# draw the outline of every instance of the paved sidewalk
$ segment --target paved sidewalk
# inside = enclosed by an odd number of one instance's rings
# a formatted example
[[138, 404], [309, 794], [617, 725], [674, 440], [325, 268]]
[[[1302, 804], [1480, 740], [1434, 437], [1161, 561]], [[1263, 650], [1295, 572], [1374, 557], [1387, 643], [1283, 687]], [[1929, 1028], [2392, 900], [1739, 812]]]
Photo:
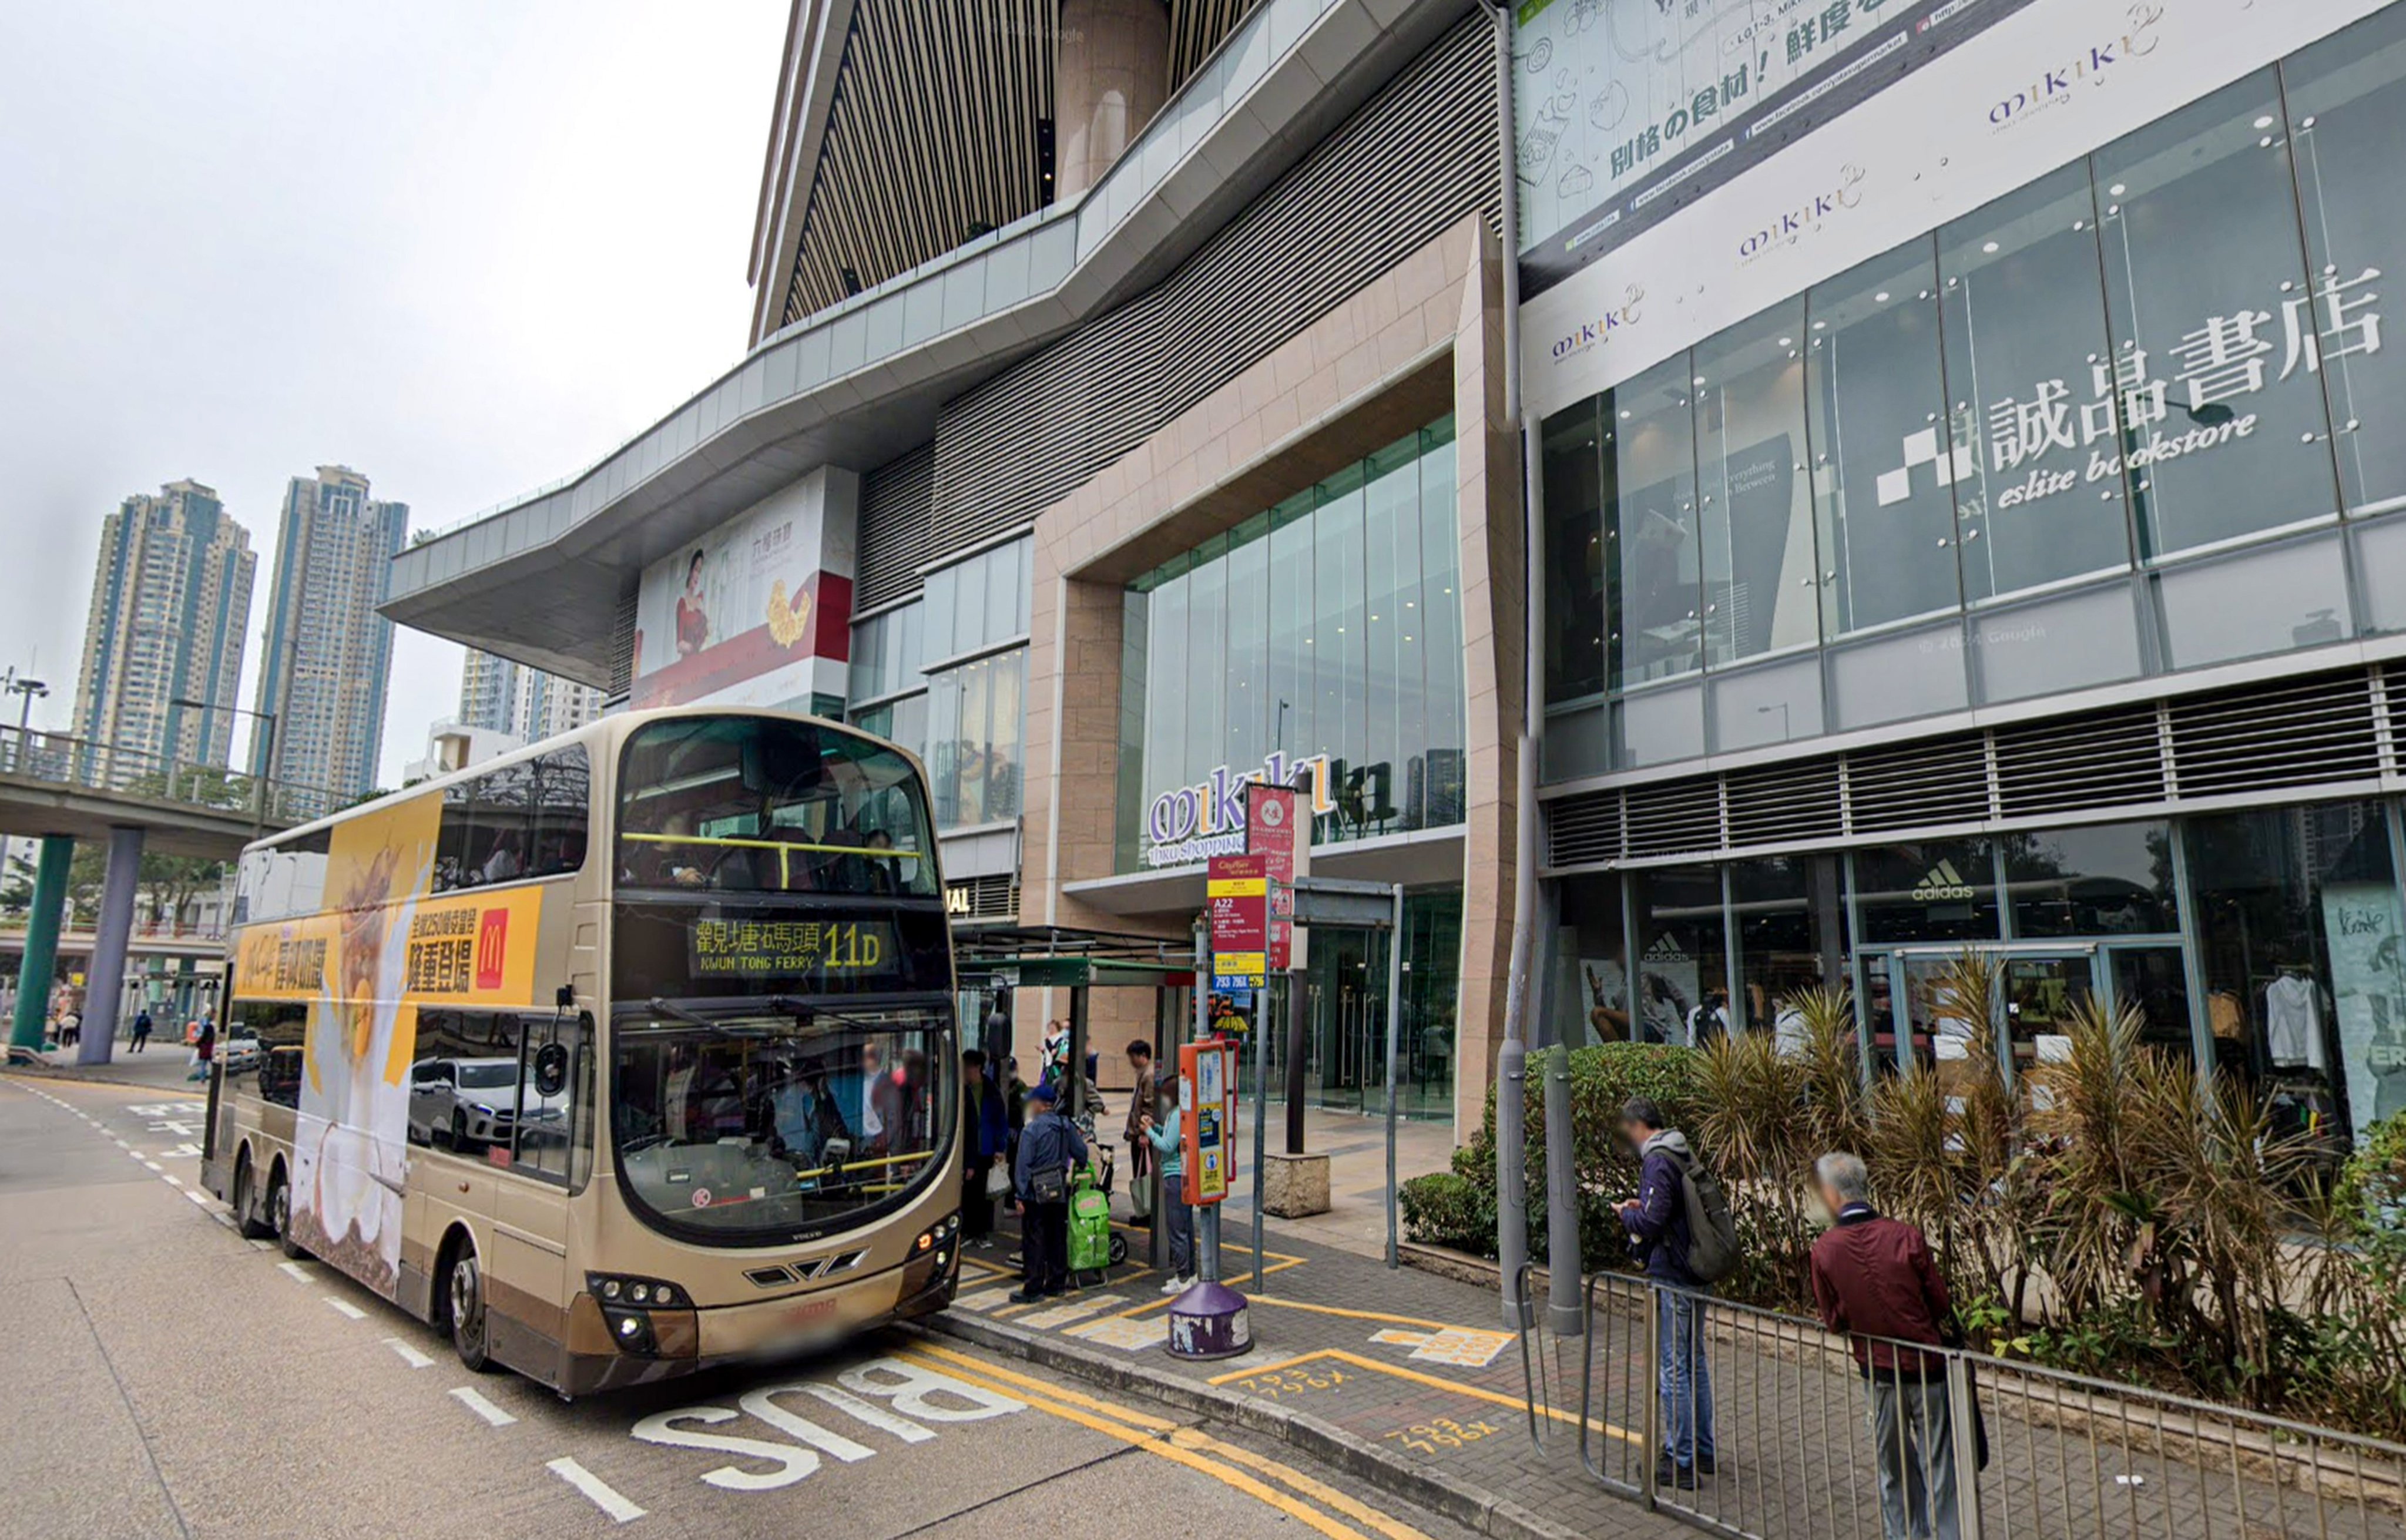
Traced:
[[[1519, 1343], [1501, 1328], [1501, 1303], [1493, 1292], [1407, 1267], [1392, 1271], [1373, 1258], [1296, 1234], [1300, 1227], [1271, 1221], [1261, 1280], [1253, 1279], [1248, 1234], [1231, 1219], [1223, 1249], [1230, 1282], [1250, 1295], [1253, 1350], [1234, 1360], [1202, 1364], [1171, 1358], [1166, 1349], [1168, 1307], [1161, 1275], [1143, 1265], [1145, 1233], [1128, 1226], [1132, 1263], [1057, 1303], [1015, 1307], [1005, 1262], [1015, 1242], [1006, 1234], [992, 1251], [969, 1250], [961, 1295], [936, 1329], [1119, 1388], [1208, 1396], [1231, 1413], [1346, 1462], [1364, 1476], [1492, 1535], [1663, 1537], [1694, 1531], [1606, 1492], [1580, 1465], [1575, 1354], [1565, 1353], [1567, 1405], [1559, 1370], [1546, 1367], [1555, 1402], [1537, 1417], [1547, 1447], [1534, 1447]], [[1627, 1442], [1637, 1435], [1597, 1423], [1592, 1440]]]
[[[50, 1067], [50, 1078], [85, 1080], [158, 1089], [189, 1088], [195, 1095], [205, 1092], [205, 1083], [190, 1080], [190, 1048], [182, 1043], [155, 1038], [142, 1053], [136, 1054], [122, 1041], [114, 1045], [111, 1062], [84, 1067], [77, 1064], [78, 1049], [68, 1048], [41, 1051], [40, 1057]], [[31, 1072], [39, 1076], [46, 1072], [36, 1069]]]

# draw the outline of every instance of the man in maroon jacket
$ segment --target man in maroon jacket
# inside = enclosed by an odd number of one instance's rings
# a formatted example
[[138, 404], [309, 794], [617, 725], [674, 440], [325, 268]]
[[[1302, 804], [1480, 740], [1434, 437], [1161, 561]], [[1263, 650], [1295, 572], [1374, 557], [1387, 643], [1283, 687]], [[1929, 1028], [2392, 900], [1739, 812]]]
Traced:
[[1855, 1356], [1870, 1385], [1872, 1423], [1886, 1540], [1959, 1540], [1957, 1484], [1945, 1359], [1941, 1353], [1918, 1351], [1911, 1343], [1938, 1347], [1951, 1312], [1950, 1297], [1921, 1231], [1908, 1223], [1878, 1215], [1870, 1203], [1865, 1164], [1853, 1154], [1831, 1152], [1815, 1163], [1821, 1194], [1836, 1222], [1814, 1243], [1810, 1264], [1811, 1281], [1823, 1321], [1831, 1330], [1850, 1335]]

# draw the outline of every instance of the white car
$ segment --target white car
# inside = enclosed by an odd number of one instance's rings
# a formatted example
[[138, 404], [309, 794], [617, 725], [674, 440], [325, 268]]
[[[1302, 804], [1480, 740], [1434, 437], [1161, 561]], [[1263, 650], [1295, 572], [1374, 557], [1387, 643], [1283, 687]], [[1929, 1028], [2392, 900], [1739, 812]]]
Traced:
[[225, 1038], [216, 1050], [224, 1060], [224, 1073], [230, 1076], [255, 1071], [260, 1066], [264, 1056], [261, 1039], [254, 1034], [246, 1032]]
[[518, 1061], [513, 1058], [425, 1059], [413, 1067], [410, 1084], [408, 1137], [412, 1143], [470, 1152], [510, 1144], [518, 1123], [557, 1123], [564, 1118], [566, 1095], [546, 1097], [519, 1082]]

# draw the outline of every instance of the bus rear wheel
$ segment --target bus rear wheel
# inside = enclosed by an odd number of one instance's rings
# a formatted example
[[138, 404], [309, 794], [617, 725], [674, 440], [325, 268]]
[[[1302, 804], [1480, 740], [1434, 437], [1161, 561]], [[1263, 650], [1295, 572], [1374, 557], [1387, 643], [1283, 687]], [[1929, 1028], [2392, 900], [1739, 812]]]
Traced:
[[279, 1166], [273, 1170], [268, 1195], [266, 1222], [285, 1257], [294, 1260], [306, 1259], [311, 1253], [294, 1238], [291, 1227], [290, 1188], [283, 1168]]
[[232, 1205], [239, 1234], [247, 1239], [262, 1239], [271, 1237], [274, 1232], [256, 1213], [255, 1176], [248, 1151], [245, 1149], [239, 1156], [232, 1191]]
[[457, 1242], [450, 1255], [442, 1298], [444, 1321], [455, 1351], [463, 1365], [473, 1372], [485, 1372], [490, 1365], [485, 1299], [480, 1266], [474, 1241], [462, 1236]]

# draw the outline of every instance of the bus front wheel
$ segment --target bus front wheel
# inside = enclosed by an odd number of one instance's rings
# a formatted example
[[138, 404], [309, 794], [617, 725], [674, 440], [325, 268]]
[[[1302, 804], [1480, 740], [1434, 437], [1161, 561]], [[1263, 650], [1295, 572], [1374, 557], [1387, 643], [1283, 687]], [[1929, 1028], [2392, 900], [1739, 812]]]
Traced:
[[489, 1363], [485, 1297], [479, 1263], [473, 1240], [463, 1236], [457, 1241], [451, 1255], [443, 1298], [445, 1321], [456, 1353], [464, 1366], [473, 1372], [484, 1372]]

